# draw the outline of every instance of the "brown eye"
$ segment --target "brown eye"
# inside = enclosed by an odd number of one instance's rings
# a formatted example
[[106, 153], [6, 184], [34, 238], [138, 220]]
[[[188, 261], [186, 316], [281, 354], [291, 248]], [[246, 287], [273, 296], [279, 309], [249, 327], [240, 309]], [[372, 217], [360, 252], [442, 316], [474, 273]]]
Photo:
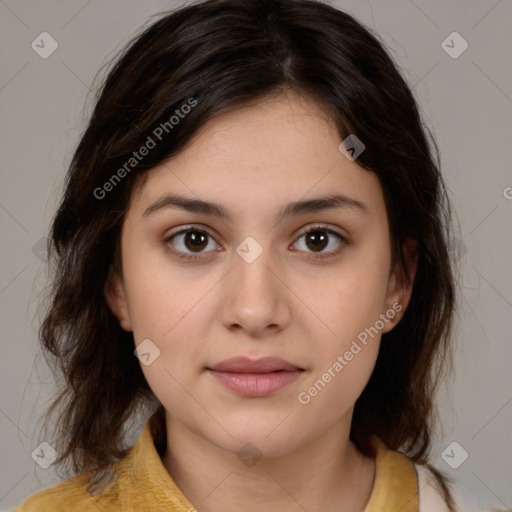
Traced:
[[[348, 245], [348, 241], [340, 234], [330, 229], [328, 229], [322, 226], [315, 226], [302, 234], [299, 238], [296, 244], [299, 245], [298, 249], [307, 252], [315, 254], [314, 258], [320, 259], [326, 257], [336, 256], [337, 254], [344, 245]], [[299, 242], [303, 240], [300, 244]]]
[[310, 231], [305, 235], [306, 239], [306, 245], [311, 249], [316, 251], [317, 250], [321, 251], [327, 246], [329, 237], [326, 235], [324, 231], [317, 230], [315, 231]]
[[214, 250], [218, 247], [215, 241], [211, 235], [205, 231], [197, 229], [189, 229], [183, 230], [170, 236], [164, 241], [173, 247], [172, 250], [178, 257], [185, 259], [193, 259], [200, 256], [202, 253], [211, 252], [206, 250], [210, 243], [210, 249]]
[[194, 252], [203, 250], [207, 244], [207, 240], [209, 235], [207, 233], [195, 230], [190, 231], [186, 231], [184, 238], [184, 243], [187, 248]]

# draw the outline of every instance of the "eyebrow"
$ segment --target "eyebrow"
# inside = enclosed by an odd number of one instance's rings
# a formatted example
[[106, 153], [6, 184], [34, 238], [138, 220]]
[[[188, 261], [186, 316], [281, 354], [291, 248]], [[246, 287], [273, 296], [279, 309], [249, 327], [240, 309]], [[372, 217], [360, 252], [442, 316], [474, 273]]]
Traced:
[[[369, 210], [365, 204], [359, 201], [342, 194], [331, 195], [296, 201], [290, 203], [280, 210], [276, 216], [276, 220], [282, 220], [286, 218], [313, 213], [333, 208], [347, 208], [362, 214], [368, 214]], [[158, 199], [144, 210], [142, 218], [146, 218], [151, 214], [155, 212], [170, 208], [178, 208], [192, 213], [196, 213], [213, 216], [230, 221], [234, 216], [224, 207], [215, 203], [174, 194], [168, 194]]]

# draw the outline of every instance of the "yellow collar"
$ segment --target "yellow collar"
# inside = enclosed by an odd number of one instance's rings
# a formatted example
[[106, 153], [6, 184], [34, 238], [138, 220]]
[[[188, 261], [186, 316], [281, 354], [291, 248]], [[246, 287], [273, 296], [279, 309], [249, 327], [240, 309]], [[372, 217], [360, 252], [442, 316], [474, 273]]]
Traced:
[[375, 477], [374, 486], [368, 503], [364, 512], [380, 512], [384, 510], [394, 510], [402, 512], [418, 512], [419, 506], [417, 475], [413, 462], [403, 454], [397, 451], [389, 450], [378, 437], [372, 436], [372, 443], [376, 450], [375, 471]]
[[[120, 512], [155, 512], [165, 510], [176, 512], [195, 512], [194, 507], [183, 494], [163, 464], [160, 454], [165, 450], [165, 427], [162, 423], [163, 415], [157, 413], [147, 421], [137, 442], [125, 458], [110, 466], [99, 471], [91, 471], [64, 481], [29, 497], [14, 512], [39, 512], [43, 510], [51, 510], [57, 512], [76, 510], [83, 512]], [[373, 489], [365, 512], [399, 511], [404, 512], [418, 512], [418, 488], [416, 470], [411, 460], [399, 452], [390, 450], [378, 438], [372, 437], [372, 443], [376, 450], [376, 471]]]
[[[187, 512], [194, 508], [181, 492], [163, 464], [154, 443], [155, 429], [161, 428], [156, 423], [154, 415], [145, 425], [140, 438], [138, 442], [128, 456], [121, 464], [129, 469], [128, 475], [129, 479], [126, 483], [126, 493], [121, 493], [122, 504], [130, 510], [139, 510], [134, 506], [139, 506], [143, 511], [145, 500], [158, 502], [159, 506], [178, 512]], [[417, 475], [413, 462], [403, 454], [397, 451], [389, 450], [381, 440], [374, 436], [372, 442], [376, 450], [375, 477], [373, 489], [368, 503], [364, 512], [382, 512], [382, 510], [400, 510], [400, 512], [418, 512], [418, 492]], [[130, 503], [125, 503], [123, 495], [132, 497]]]

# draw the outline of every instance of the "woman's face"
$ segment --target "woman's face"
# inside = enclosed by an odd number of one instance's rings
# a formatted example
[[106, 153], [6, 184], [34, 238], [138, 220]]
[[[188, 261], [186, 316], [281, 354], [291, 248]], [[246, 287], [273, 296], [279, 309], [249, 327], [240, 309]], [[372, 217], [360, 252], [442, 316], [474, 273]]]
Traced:
[[[133, 332], [143, 373], [157, 398], [165, 406], [169, 420], [234, 454], [248, 442], [268, 456], [284, 454], [336, 429], [348, 436], [354, 403], [364, 389], [376, 362], [381, 334], [391, 330], [405, 309], [410, 293], [398, 271], [390, 271], [390, 239], [384, 200], [378, 178], [343, 156], [336, 131], [316, 105], [291, 94], [216, 117], [204, 126], [185, 151], [150, 171], [141, 189], [135, 191], [122, 230], [123, 280], [114, 275], [106, 288], [107, 301], [124, 329]], [[236, 356], [254, 361], [272, 356], [288, 363], [250, 368], [235, 365], [215, 372], [214, 367]], [[163, 200], [169, 194], [195, 202], [188, 208]], [[325, 207], [325, 198], [340, 197]]]

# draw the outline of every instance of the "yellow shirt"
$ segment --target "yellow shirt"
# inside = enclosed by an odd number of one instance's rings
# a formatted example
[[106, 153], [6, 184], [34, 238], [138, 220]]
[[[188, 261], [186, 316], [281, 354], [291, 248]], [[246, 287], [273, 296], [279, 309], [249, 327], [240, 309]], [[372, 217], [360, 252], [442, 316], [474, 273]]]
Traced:
[[[154, 432], [152, 428], [153, 417], [146, 422], [138, 441], [124, 459], [102, 470], [88, 472], [64, 481], [31, 496], [11, 512], [114, 512], [163, 512], [192, 512], [196, 510], [179, 489], [163, 464], [155, 443]], [[418, 481], [415, 467], [412, 461], [400, 452], [389, 450], [378, 438], [373, 437], [376, 450], [376, 471], [373, 489], [365, 512], [399, 511], [404, 512], [418, 512]]]

